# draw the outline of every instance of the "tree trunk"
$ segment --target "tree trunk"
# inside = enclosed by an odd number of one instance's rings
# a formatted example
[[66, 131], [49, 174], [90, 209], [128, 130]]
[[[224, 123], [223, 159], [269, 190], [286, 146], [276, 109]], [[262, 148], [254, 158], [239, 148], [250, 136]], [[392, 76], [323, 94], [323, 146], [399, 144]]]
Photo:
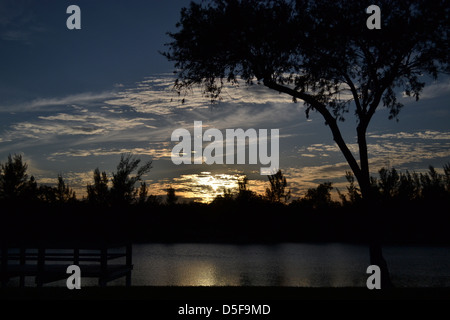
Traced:
[[[340, 149], [348, 163], [359, 184], [364, 203], [363, 210], [368, 217], [367, 222], [370, 225], [360, 226], [369, 231], [369, 239], [370, 263], [379, 266], [381, 273], [381, 277], [382, 287], [387, 288], [392, 286], [386, 262], [382, 254], [382, 250], [380, 238], [381, 225], [379, 219], [380, 210], [375, 209], [376, 204], [373, 200], [370, 182], [370, 173], [369, 168], [366, 135], [367, 126], [379, 103], [384, 89], [380, 89], [373, 101], [369, 111], [367, 113], [361, 109], [358, 114], [360, 122], [357, 128], [357, 132], [360, 157], [360, 166], [346, 144], [342, 136], [335, 117], [327, 109], [325, 105], [317, 101], [310, 95], [276, 83], [268, 77], [260, 77], [264, 79], [264, 85], [271, 89], [288, 94], [295, 98], [301, 99], [308, 103], [323, 116], [332, 133], [334, 140]], [[359, 99], [357, 95], [354, 95], [355, 101]]]
[[380, 268], [381, 278], [381, 288], [384, 289], [388, 289], [393, 287], [393, 285], [391, 281], [389, 272], [388, 267], [386, 261], [383, 256], [382, 251], [382, 247], [380, 243], [376, 241], [372, 240], [369, 244], [370, 258], [370, 264], [372, 265], [376, 265]]
[[372, 187], [371, 187], [367, 145], [366, 136], [366, 126], [362, 123], [357, 129], [361, 171], [360, 178], [358, 179], [364, 203], [364, 210], [368, 217], [368, 219], [364, 221], [368, 224], [369, 236], [369, 241], [370, 265], [376, 265], [380, 268], [381, 278], [381, 288], [385, 289], [394, 287], [393, 286], [386, 261], [383, 256], [381, 240], [383, 227], [379, 217], [382, 210], [377, 204], [374, 198]]
[[376, 265], [380, 268], [381, 278], [381, 289], [388, 289], [393, 287], [390, 276], [387, 263], [383, 255], [382, 248], [382, 239], [383, 225], [380, 219], [380, 215], [383, 209], [379, 207], [373, 199], [369, 190], [369, 195], [366, 195], [366, 198], [363, 198], [364, 204], [363, 208], [367, 216], [364, 220], [366, 224], [366, 229], [368, 232], [368, 240], [370, 259], [370, 265]]

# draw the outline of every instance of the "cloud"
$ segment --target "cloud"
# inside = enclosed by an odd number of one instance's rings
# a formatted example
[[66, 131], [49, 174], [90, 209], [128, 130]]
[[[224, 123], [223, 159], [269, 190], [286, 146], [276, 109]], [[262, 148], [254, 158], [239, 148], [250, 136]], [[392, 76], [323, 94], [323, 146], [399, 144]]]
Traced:
[[379, 134], [368, 134], [368, 137], [372, 138], [389, 139], [419, 139], [442, 140], [450, 140], [450, 132], [442, 132], [430, 130], [415, 132], [410, 133], [406, 132], [391, 133]]
[[435, 98], [441, 96], [445, 94], [449, 94], [450, 92], [450, 79], [446, 79], [446, 81], [436, 82], [424, 87], [423, 91], [420, 96], [421, 99], [430, 99]]
[[[409, 132], [368, 134], [372, 140], [368, 143], [369, 163], [371, 172], [374, 176], [382, 167], [393, 167], [402, 170], [418, 168], [419, 171], [431, 164], [437, 162], [443, 164], [450, 160], [450, 133], [431, 130]], [[320, 183], [326, 181], [332, 181], [336, 187], [344, 191], [347, 184], [344, 178], [346, 171], [352, 171], [344, 159], [336, 144], [312, 144], [297, 149], [297, 153], [301, 156], [302, 167], [291, 167], [283, 169], [285, 175], [294, 194], [298, 195], [306, 192], [307, 188], [314, 188]], [[358, 160], [358, 145], [355, 143], [347, 145]]]
[[113, 106], [127, 106], [133, 108], [136, 112], [156, 114], [157, 115], [169, 115], [180, 109], [189, 110], [195, 110], [208, 109], [214, 106], [229, 105], [260, 104], [292, 104], [292, 98], [286, 95], [280, 94], [276, 94], [271, 90], [261, 85], [243, 86], [225, 86], [221, 99], [213, 105], [207, 97], [203, 96], [200, 89], [195, 88], [190, 91], [180, 95], [172, 89], [176, 78], [172, 75], [159, 75], [154, 77], [149, 77], [145, 80], [138, 83], [133, 87], [122, 91], [118, 93], [117, 97], [106, 101], [107, 104]]
[[[401, 168], [414, 163], [423, 163], [433, 160], [450, 158], [450, 142], [434, 142], [437, 135], [430, 135], [430, 142], [425, 142], [419, 141], [415, 142], [405, 141], [390, 141], [389, 138], [385, 139], [381, 138], [374, 143], [368, 143], [369, 162], [372, 173], [376, 172], [383, 167], [394, 167]], [[319, 163], [324, 161], [322, 152], [326, 150], [332, 153], [333, 159], [337, 159], [339, 157], [344, 158], [336, 145], [315, 144], [314, 146], [300, 148], [298, 152], [302, 157], [313, 158], [317, 159], [314, 166], [303, 168], [304, 181], [315, 182], [328, 177], [330, 180], [341, 177], [345, 171], [351, 170], [346, 162], [322, 165]], [[356, 159], [358, 159], [358, 148], [357, 144], [348, 144], [349, 149], [352, 151]], [[307, 154], [301, 152], [305, 150], [312, 152]]]
[[12, 130], [9, 134], [10, 137], [14, 136], [16, 138], [43, 139], [46, 136], [54, 137], [56, 135], [95, 135], [104, 132], [104, 128], [93, 125], [84, 125], [86, 126], [76, 125], [52, 124], [40, 123], [22, 122], [11, 126]]
[[104, 148], [86, 149], [71, 149], [67, 151], [55, 152], [50, 154], [48, 158], [50, 160], [54, 160], [60, 157], [77, 157], [100, 156], [104, 156], [117, 155], [125, 153], [131, 153], [137, 155], [147, 155], [151, 156], [153, 160], [163, 159], [170, 159], [171, 155], [171, 149], [162, 147], [157, 149], [155, 148], [114, 148], [108, 149]]
[[148, 129], [152, 129], [156, 128], [152, 123], [156, 120], [152, 118], [136, 117], [119, 117], [95, 111], [87, 113], [82, 110], [78, 110], [71, 114], [67, 113], [59, 113], [55, 115], [47, 116], [39, 116], [37, 120], [21, 122], [13, 124], [3, 134], [2, 139], [11, 141], [12, 140], [25, 138], [30, 139], [49, 139], [53, 141], [57, 136], [102, 136], [119, 132], [130, 132], [133, 136], [133, 129], [137, 128]]
[[[288, 96], [277, 94], [259, 85], [225, 88], [223, 100], [213, 105], [196, 89], [186, 96], [179, 96], [171, 90], [174, 78], [166, 74], [147, 78], [131, 87], [120, 84], [115, 85], [114, 91], [95, 93], [83, 93], [61, 97], [40, 98], [18, 105], [2, 107], [0, 112], [13, 111], [41, 111], [38, 116], [31, 112], [27, 118], [19, 114], [12, 117], [17, 122], [5, 121], [0, 136], [1, 152], [38, 150], [40, 159], [51, 160], [56, 170], [62, 163], [78, 172], [68, 172], [63, 174], [69, 184], [84, 195], [86, 183], [91, 183], [94, 160], [88, 157], [111, 157], [100, 159], [102, 166], [117, 160], [117, 155], [129, 152], [159, 160], [157, 169], [152, 172], [151, 190], [153, 194], [164, 195], [168, 186], [174, 186], [179, 196], [210, 200], [222, 192], [220, 186], [235, 186], [235, 180], [245, 172], [251, 174], [250, 185], [252, 190], [263, 194], [268, 185], [267, 178], [259, 175], [259, 166], [212, 166], [207, 169], [209, 173], [192, 172], [206, 167], [174, 167], [170, 160], [171, 149], [175, 143], [170, 141], [171, 133], [178, 128], [187, 128], [192, 134], [195, 119], [203, 122], [203, 132], [208, 128], [217, 128], [225, 135], [225, 129], [263, 129], [280, 128], [281, 166], [295, 198], [324, 181], [333, 181], [335, 186], [346, 189], [345, 172], [350, 170], [337, 145], [324, 143], [329, 141], [329, 135], [322, 137], [323, 125], [316, 126], [305, 120], [303, 103], [294, 104]], [[369, 151], [372, 174], [383, 166], [393, 166], [397, 168], [426, 167], [430, 161], [450, 159], [450, 132], [431, 129], [422, 131], [393, 133], [384, 131], [368, 133]], [[57, 172], [42, 172], [40, 182], [56, 181]], [[356, 143], [347, 145], [357, 158], [359, 149]], [[224, 172], [227, 176], [219, 176]]]
[[108, 92], [94, 93], [89, 92], [70, 95], [64, 97], [42, 98], [38, 98], [28, 102], [13, 105], [5, 106], [0, 106], [0, 112], [25, 112], [41, 110], [52, 110], [48, 107], [60, 106], [64, 106], [76, 104], [87, 104], [91, 102], [100, 101], [111, 98], [111, 97], [115, 96], [115, 92], [109, 91]]

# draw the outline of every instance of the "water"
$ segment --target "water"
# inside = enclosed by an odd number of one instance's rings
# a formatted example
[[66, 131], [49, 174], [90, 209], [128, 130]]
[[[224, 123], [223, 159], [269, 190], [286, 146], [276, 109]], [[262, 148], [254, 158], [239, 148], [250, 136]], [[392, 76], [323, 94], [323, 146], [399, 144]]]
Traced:
[[[367, 256], [365, 248], [356, 246], [346, 247], [339, 245], [316, 245], [300, 244], [264, 245], [243, 245], [177, 244], [175, 245], [137, 245], [134, 249], [139, 261], [136, 261], [135, 278], [137, 284], [147, 285], [216, 286], [336, 286], [345, 283], [353, 286], [362, 284], [364, 267]], [[349, 268], [352, 272], [346, 272]], [[325, 263], [324, 258], [329, 260]]]
[[[366, 285], [367, 276], [366, 271], [369, 264], [368, 248], [364, 246], [334, 243], [326, 244], [300, 244], [287, 243], [274, 245], [239, 245], [215, 244], [133, 244], [133, 263], [132, 284], [142, 286], [284, 286], [307, 287], [361, 287]], [[450, 287], [450, 251], [448, 247], [391, 246], [383, 248], [394, 284], [398, 287]], [[82, 279], [82, 286], [97, 285], [96, 279]], [[65, 281], [59, 281], [45, 286], [65, 286]], [[108, 285], [124, 285], [124, 279], [119, 279]], [[32, 280], [26, 284], [33, 286]]]
[[[286, 244], [274, 245], [244, 245], [198, 244], [150, 245], [146, 244], [134, 246], [135, 268], [133, 272], [133, 285], [178, 286], [288, 286], [311, 287], [334, 287], [365, 286], [367, 278], [366, 270], [369, 264], [369, 255], [367, 246], [343, 244]], [[400, 287], [409, 287], [450, 286], [450, 248], [440, 247], [392, 247], [385, 247], [384, 251], [394, 283]]]

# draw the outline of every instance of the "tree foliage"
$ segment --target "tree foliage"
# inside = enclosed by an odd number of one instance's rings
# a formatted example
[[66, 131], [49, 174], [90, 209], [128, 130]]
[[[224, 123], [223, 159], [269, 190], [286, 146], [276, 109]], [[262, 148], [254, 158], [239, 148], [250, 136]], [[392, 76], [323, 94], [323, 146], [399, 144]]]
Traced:
[[178, 199], [177, 195], [176, 197], [176, 192], [174, 188], [173, 187], [169, 187], [168, 189], [167, 187], [167, 194], [166, 203], [168, 206], [172, 206], [175, 205]]
[[[116, 171], [112, 175], [111, 197], [113, 202], [120, 204], [129, 204], [134, 200], [138, 192], [134, 185], [141, 180], [141, 177], [148, 172], [149, 172], [152, 167], [152, 161], [149, 161], [139, 167], [141, 160], [129, 153], [127, 154], [122, 154], [119, 164], [117, 166]], [[137, 172], [133, 175], [132, 175], [135, 171]]]
[[[382, 14], [382, 29], [370, 31], [366, 26], [366, 3], [347, 0], [336, 1], [328, 0], [313, 1], [309, 0], [286, 1], [278, 0], [214, 0], [209, 2], [191, 3], [189, 7], [182, 10], [177, 32], [169, 33], [173, 40], [164, 54], [170, 61], [174, 61], [178, 76], [174, 87], [180, 92], [200, 84], [204, 93], [212, 99], [218, 99], [226, 82], [237, 85], [241, 80], [248, 84], [258, 83], [276, 91], [290, 95], [294, 101], [301, 100], [305, 103], [307, 116], [312, 111], [319, 112], [331, 130], [333, 137], [349, 164], [360, 186], [363, 197], [368, 198], [370, 194], [370, 177], [366, 136], [368, 125], [380, 104], [389, 109], [389, 118], [396, 119], [403, 105], [397, 99], [396, 91], [401, 90], [407, 95], [418, 99], [426, 81], [426, 75], [436, 79], [440, 72], [449, 72], [449, 17], [450, 7], [445, 0], [430, 1], [422, 0], [395, 1], [385, 0], [378, 1]], [[359, 164], [342, 137], [338, 123], [351, 110], [357, 116], [356, 132], [359, 149]]]
[[56, 202], [61, 203], [74, 202], [76, 199], [76, 194], [69, 185], [66, 184], [61, 174], [59, 174], [57, 178], [58, 182], [54, 192], [55, 196]]
[[265, 195], [267, 199], [271, 202], [282, 203], [287, 203], [289, 200], [291, 195], [291, 191], [287, 189], [287, 182], [281, 170], [278, 170], [276, 174], [268, 176], [269, 182], [269, 188], [266, 188], [266, 192]]
[[0, 164], [0, 198], [9, 201], [18, 201], [35, 197], [36, 193], [37, 187], [34, 177], [29, 178], [27, 173], [28, 165], [22, 161], [22, 155], [15, 154], [14, 156], [9, 155], [7, 161], [4, 163]]
[[338, 203], [332, 200], [331, 196], [331, 192], [333, 188], [331, 182], [325, 182], [320, 184], [315, 188], [309, 188], [306, 193], [303, 197], [295, 201], [293, 205], [309, 209], [318, 210], [324, 210], [337, 207]]
[[108, 187], [108, 178], [106, 172], [100, 173], [99, 168], [95, 168], [93, 175], [94, 183], [93, 185], [87, 184], [87, 200], [93, 204], [102, 205], [106, 205], [110, 201], [110, 197]]

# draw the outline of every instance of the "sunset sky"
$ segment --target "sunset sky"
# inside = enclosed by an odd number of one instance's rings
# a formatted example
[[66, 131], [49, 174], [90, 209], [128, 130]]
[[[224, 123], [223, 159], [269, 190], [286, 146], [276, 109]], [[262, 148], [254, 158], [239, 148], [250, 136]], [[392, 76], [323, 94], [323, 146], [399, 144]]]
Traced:
[[[307, 120], [302, 102], [293, 103], [289, 96], [280, 94], [258, 85], [226, 89], [221, 101], [214, 105], [197, 90], [187, 94], [184, 104], [172, 89], [174, 67], [159, 53], [170, 40], [165, 32], [174, 31], [182, 7], [188, 5], [189, 1], [124, 1], [0, 0], [0, 162], [6, 161], [8, 154], [22, 154], [38, 183], [53, 184], [60, 173], [80, 197], [84, 195], [86, 184], [92, 182], [92, 172], [97, 167], [109, 174], [114, 171], [122, 152], [132, 152], [144, 160], [153, 159], [153, 169], [145, 178], [152, 194], [163, 195], [169, 185], [175, 188], [179, 196], [208, 202], [225, 187], [233, 188], [241, 175], [248, 175], [252, 190], [262, 192], [268, 184], [267, 177], [259, 174], [260, 165], [174, 165], [169, 157], [172, 149], [171, 134], [176, 128], [185, 128], [192, 132], [194, 121], [202, 121], [204, 128], [231, 129], [280, 129], [280, 164], [295, 198], [320, 182], [332, 181], [341, 191], [345, 190], [345, 172], [349, 168], [320, 115], [313, 112]], [[436, 83], [429, 79], [418, 103], [397, 93], [405, 106], [400, 113], [399, 121], [388, 120], [388, 112], [381, 107], [369, 127], [368, 140], [372, 174], [383, 166], [404, 170], [424, 171], [430, 165], [440, 168], [450, 160], [450, 77], [442, 77]], [[66, 26], [66, 7], [76, 3], [81, 9], [81, 30], [68, 30]], [[343, 135], [356, 153], [355, 119], [351, 113], [342, 125]]]

